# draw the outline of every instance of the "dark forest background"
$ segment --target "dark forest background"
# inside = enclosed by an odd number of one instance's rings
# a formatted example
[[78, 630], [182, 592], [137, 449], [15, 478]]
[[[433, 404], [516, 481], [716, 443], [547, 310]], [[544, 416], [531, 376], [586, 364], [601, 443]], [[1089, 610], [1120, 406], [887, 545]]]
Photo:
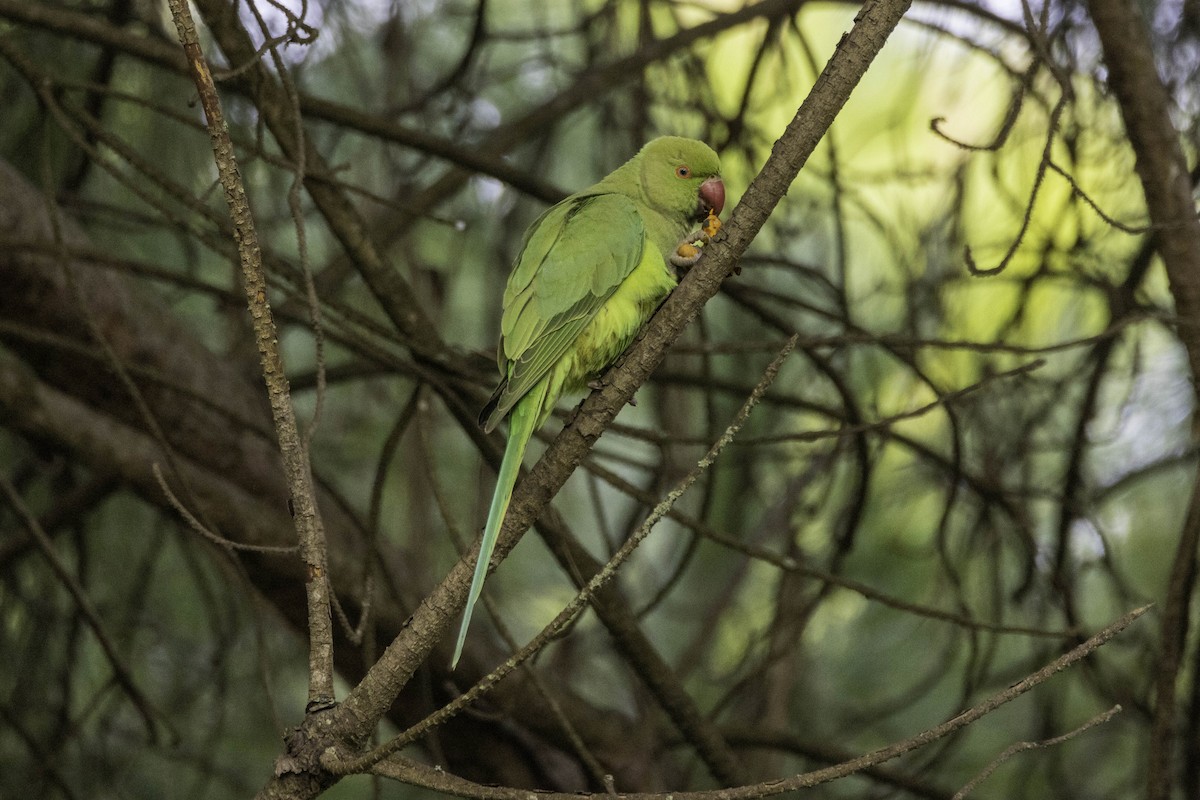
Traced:
[[[275, 322], [300, 438], [287, 450], [311, 465], [311, 492], [323, 526], [338, 707], [314, 701], [311, 551], [297, 551], [297, 475], [285, 472], [243, 280], [243, 260], [211, 148], [207, 118], [167, 0], [0, 0], [0, 764], [0, 796], [45, 798], [430, 797], [523, 798], [528, 790], [675, 795], [738, 786], [741, 798], [788, 790], [812, 798], [1179, 798], [1200, 796], [1200, 699], [1193, 595], [1199, 525], [1193, 421], [1200, 350], [1200, 230], [1192, 200], [1199, 105], [1200, 7], [1194, 2], [928, 0], [911, 7], [784, 197], [751, 183], [768, 159], [796, 152], [785, 130], [862, 6], [843, 2], [622, 0], [196, 0], [193, 9], [253, 214], [265, 291]], [[545, 510], [530, 486], [517, 497], [539, 521], [491, 576], [459, 669], [447, 668], [470, 563], [459, 562], [482, 526], [503, 439], [472, 424], [498, 377], [493, 359], [504, 281], [525, 227], [551, 203], [614, 169], [654, 135], [702, 138], [721, 153], [732, 230], [739, 198], [778, 204], [748, 247], [712, 251], [737, 267], [590, 452]], [[464, 692], [543, 629], [683, 480], [692, 483], [579, 617], [478, 698]], [[1016, 685], [1011, 701], [937, 739], [809, 788], [794, 778], [912, 738]], [[455, 700], [467, 706], [375, 763], [344, 765]], [[788, 342], [776, 375], [733, 436], [729, 427]], [[1152, 608], [1105, 644], [1090, 636], [1148, 603]], [[1069, 652], [1070, 667], [1032, 687], [1017, 683]], [[530, 448], [528, 467], [563, 427], [555, 418]], [[696, 466], [716, 441], [725, 445], [711, 467]]]

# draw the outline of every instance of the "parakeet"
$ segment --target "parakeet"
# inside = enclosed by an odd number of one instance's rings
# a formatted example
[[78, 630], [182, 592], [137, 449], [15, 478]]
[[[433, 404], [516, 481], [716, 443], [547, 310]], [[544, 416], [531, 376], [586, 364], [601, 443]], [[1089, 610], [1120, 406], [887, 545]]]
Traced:
[[457, 664], [529, 439], [548, 417], [561, 395], [585, 388], [621, 354], [677, 282], [670, 265], [699, 255], [675, 251], [694, 225], [723, 210], [725, 189], [719, 175], [719, 157], [706, 143], [671, 135], [650, 141], [632, 159], [594, 185], [563, 200], [546, 211], [527, 230], [504, 293], [498, 361], [503, 378], [479, 417], [481, 426], [489, 433], [508, 415], [509, 432], [451, 665]]

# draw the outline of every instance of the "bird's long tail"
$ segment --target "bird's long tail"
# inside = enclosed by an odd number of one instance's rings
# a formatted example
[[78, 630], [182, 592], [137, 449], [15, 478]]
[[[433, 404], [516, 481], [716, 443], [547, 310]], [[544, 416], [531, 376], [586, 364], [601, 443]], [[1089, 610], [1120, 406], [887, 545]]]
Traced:
[[509, 433], [506, 448], [499, 471], [465, 608], [450, 669], [456, 666], [461, 655], [472, 614], [481, 592], [490, 562], [522, 462], [525, 450], [540, 418], [548, 387], [548, 381], [543, 380], [515, 405], [509, 417]]

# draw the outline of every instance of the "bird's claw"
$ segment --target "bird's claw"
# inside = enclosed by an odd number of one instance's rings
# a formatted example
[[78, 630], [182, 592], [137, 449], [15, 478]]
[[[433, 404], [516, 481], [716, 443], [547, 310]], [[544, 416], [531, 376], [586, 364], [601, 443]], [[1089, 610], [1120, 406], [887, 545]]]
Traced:
[[702, 254], [701, 248], [696, 247], [691, 238], [685, 238], [672, 253], [669, 260], [672, 266], [681, 273], [685, 272], [695, 265], [698, 261]]
[[672, 253], [669, 260], [673, 267], [681, 274], [695, 265], [702, 255], [702, 247], [714, 237], [721, 228], [720, 219], [710, 211], [709, 215], [700, 228], [690, 233], [683, 238]]
[[[587, 382], [587, 387], [592, 390], [598, 390], [603, 388], [604, 382], [599, 379], [594, 379]], [[631, 406], [637, 406], [636, 397], [631, 397], [627, 403]]]

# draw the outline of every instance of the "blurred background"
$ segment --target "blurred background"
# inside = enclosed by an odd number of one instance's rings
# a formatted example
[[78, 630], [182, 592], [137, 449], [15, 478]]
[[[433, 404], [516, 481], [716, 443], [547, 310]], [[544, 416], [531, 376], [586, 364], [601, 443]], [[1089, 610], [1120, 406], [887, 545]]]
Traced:
[[[475, 707], [406, 750], [405, 756], [487, 784], [578, 791], [681, 791], [812, 770], [919, 732], [1021, 679], [1129, 609], [1164, 598], [1193, 481], [1192, 386], [1164, 270], [1150, 244], [1141, 186], [1086, 8], [1070, 0], [1031, 5], [932, 0], [911, 10], [732, 276], [554, 501], [558, 520], [529, 533], [489, 581], [462, 667], [451, 674], [445, 642], [393, 707], [389, 725], [408, 725], [456, 695], [541, 629], [576, 592], [572, 576], [606, 560], [717, 439], [791, 334], [799, 344], [738, 437], [620, 571], [614, 609], [590, 613]], [[301, 720], [307, 669], [303, 580], [228, 216], [197, 99], [165, 4], [143, 0], [0, 0], [0, 763], [0, 794], [10, 797], [247, 797], [269, 777], [284, 728]], [[859, 9], [851, 3], [790, 1], [534, 0], [198, 0], [195, 6], [246, 181], [330, 544], [341, 677], [353, 684], [483, 526], [500, 436], [484, 437], [471, 422], [498, 379], [494, 358], [503, 285], [525, 227], [552, 202], [595, 181], [660, 133], [700, 137], [720, 152], [731, 212]], [[812, 798], [950, 798], [1011, 744], [1065, 735], [1119, 703], [1122, 713], [1063, 742], [1014, 756], [970, 793], [979, 798], [1128, 798], [1144, 791], [1159, 625], [1157, 609], [1085, 661], [959, 733], [874, 770], [808, 791]], [[1141, 3], [1181, 137], [1196, 142], [1199, 15], [1177, 2]], [[663, 686], [680, 688], [740, 764], [731, 777], [676, 722]], [[1178, 742], [1200, 742], [1195, 636], [1187, 639]], [[428, 797], [428, 790], [355, 776], [332, 788], [330, 797]], [[1180, 760], [1177, 796], [1200, 792], [1200, 763]]]

